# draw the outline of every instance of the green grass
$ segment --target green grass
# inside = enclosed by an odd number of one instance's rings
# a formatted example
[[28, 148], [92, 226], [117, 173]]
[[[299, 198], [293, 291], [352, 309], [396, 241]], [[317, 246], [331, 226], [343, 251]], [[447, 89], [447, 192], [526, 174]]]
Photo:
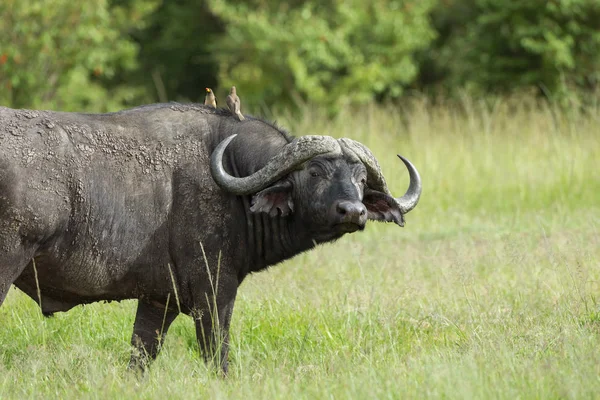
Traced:
[[395, 154], [402, 153], [417, 165], [425, 186], [420, 205], [407, 216], [407, 227], [371, 223], [365, 232], [354, 234], [250, 278], [241, 287], [233, 317], [230, 377], [222, 381], [199, 359], [191, 318], [179, 316], [170, 331], [163, 351], [147, 375], [140, 380], [126, 371], [134, 312], [134, 302], [88, 305], [44, 320], [32, 300], [13, 289], [0, 310], [0, 398], [295, 398], [507, 398], [598, 398], [600, 392], [600, 113], [561, 113], [551, 107], [511, 99], [488, 106], [466, 99], [462, 109], [416, 101], [402, 109], [368, 107], [327, 121], [318, 110], [307, 109], [301, 118], [279, 120], [297, 134], [324, 134], [354, 138], [367, 144], [379, 159], [392, 190], [400, 196], [407, 186], [407, 175]]

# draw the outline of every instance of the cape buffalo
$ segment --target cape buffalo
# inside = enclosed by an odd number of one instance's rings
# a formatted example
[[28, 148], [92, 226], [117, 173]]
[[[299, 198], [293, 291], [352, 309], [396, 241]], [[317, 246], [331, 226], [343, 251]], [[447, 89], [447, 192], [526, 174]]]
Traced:
[[314, 247], [365, 227], [367, 219], [404, 224], [403, 215], [415, 207], [421, 194], [421, 178], [412, 163], [401, 157], [411, 177], [408, 192], [398, 199], [391, 196], [375, 156], [363, 145], [353, 140], [318, 136], [293, 137], [271, 123], [249, 116], [242, 122], [227, 110], [204, 106], [171, 103], [145, 106], [114, 113], [93, 114], [22, 110], [0, 107], [0, 305], [12, 283], [37, 302], [45, 316], [82, 304], [105, 300], [139, 299], [132, 337], [133, 350], [130, 365], [142, 367], [155, 358], [170, 324], [181, 311], [194, 317], [198, 343], [206, 359], [213, 359], [227, 372], [228, 332], [237, 289], [245, 277]]

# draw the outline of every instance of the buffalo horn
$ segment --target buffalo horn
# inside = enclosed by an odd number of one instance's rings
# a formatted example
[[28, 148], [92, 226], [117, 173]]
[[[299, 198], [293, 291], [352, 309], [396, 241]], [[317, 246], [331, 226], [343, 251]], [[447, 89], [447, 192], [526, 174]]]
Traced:
[[233, 177], [225, 171], [222, 160], [226, 147], [238, 135], [231, 135], [225, 139], [216, 147], [211, 156], [211, 171], [213, 178], [220, 187], [229, 192], [238, 195], [245, 195], [255, 193], [275, 182], [305, 162], [316, 156], [327, 153], [334, 153], [341, 154], [339, 143], [333, 138], [326, 136], [302, 136], [285, 145], [281, 151], [277, 154], [261, 169], [246, 177]]
[[[375, 190], [381, 191], [389, 195], [391, 195], [380, 167], [376, 159], [369, 149], [359, 142], [347, 138], [343, 138], [338, 140], [340, 141], [343, 149], [351, 152], [364, 164], [367, 169], [367, 180], [369, 187]], [[403, 196], [395, 199], [402, 214], [405, 214], [412, 210], [418, 204], [422, 190], [422, 184], [420, 176], [414, 165], [408, 160], [402, 156], [398, 155], [405, 165], [408, 170], [410, 179], [409, 188]]]

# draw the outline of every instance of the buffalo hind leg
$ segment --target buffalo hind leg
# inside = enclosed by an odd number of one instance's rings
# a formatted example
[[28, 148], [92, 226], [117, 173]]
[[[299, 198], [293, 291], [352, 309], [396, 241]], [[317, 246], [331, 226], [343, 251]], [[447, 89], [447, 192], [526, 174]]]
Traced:
[[221, 305], [217, 300], [217, 311], [214, 313], [214, 307], [208, 307], [208, 310], [194, 313], [197, 340], [203, 355], [206, 362], [213, 362], [225, 377], [228, 372], [229, 332], [231, 319], [235, 298], [235, 293], [227, 299], [225, 299]]
[[129, 369], [137, 369], [143, 372], [151, 361], [155, 359], [159, 352], [169, 327], [177, 316], [178, 312], [153, 304], [139, 300], [134, 324], [134, 328], [131, 343], [133, 348], [129, 364]]

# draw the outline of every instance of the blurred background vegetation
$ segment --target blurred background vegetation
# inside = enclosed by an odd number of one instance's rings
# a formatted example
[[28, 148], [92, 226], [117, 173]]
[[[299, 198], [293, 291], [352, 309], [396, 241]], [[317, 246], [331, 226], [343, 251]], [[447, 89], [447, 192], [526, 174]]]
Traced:
[[454, 98], [465, 94], [492, 96], [524, 92], [552, 99], [593, 99], [600, 82], [600, 0], [347, 0], [195, 0], [89, 0], [81, 3], [68, 0], [1, 0], [0, 5], [0, 106], [67, 110], [108, 111], [156, 101], [203, 101], [205, 87], [212, 87], [222, 100], [229, 86], [236, 83], [247, 111], [261, 111], [313, 104], [335, 113], [347, 106], [378, 102], [389, 102], [424, 93], [433, 98]]

